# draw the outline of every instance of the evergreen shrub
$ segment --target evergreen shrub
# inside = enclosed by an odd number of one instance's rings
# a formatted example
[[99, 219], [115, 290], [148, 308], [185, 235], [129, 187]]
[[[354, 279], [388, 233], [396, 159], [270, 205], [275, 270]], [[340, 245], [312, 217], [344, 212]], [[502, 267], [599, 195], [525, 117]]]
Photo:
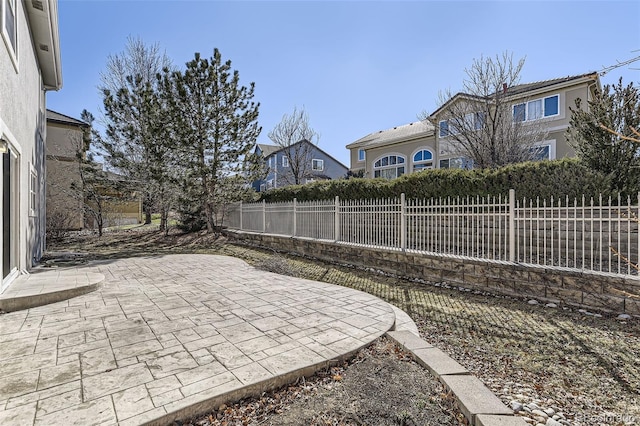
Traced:
[[393, 180], [357, 178], [315, 182], [310, 184], [285, 187], [271, 190], [262, 194], [262, 198], [268, 202], [291, 201], [295, 198], [299, 201], [324, 200], [332, 199], [338, 196], [344, 200], [396, 198], [403, 192], [410, 199], [485, 197], [490, 196], [508, 195], [509, 189], [515, 189], [517, 199], [541, 199], [576, 198], [580, 200], [583, 194], [588, 197], [601, 195], [605, 197], [617, 195], [611, 193], [608, 179], [601, 173], [591, 170], [576, 159], [563, 159], [559, 160], [519, 163], [500, 168], [464, 170], [456, 169], [435, 169], [409, 174]]

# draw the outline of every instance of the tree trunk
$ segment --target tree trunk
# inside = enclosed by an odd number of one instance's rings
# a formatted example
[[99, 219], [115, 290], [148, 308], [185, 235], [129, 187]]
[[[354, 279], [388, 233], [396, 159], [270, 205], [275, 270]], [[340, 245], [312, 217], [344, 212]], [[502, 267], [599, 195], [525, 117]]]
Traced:
[[206, 202], [205, 205], [205, 210], [207, 229], [207, 233], [213, 233], [214, 230], [213, 211], [211, 204], [212, 203]]

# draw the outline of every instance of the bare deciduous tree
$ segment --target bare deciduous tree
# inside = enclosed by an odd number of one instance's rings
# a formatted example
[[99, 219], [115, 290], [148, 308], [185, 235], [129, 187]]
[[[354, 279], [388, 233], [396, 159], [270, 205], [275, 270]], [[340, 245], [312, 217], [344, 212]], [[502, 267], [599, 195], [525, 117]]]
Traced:
[[[158, 147], [162, 147], [166, 141], [165, 122], [167, 118], [163, 116], [161, 100], [158, 95], [159, 85], [158, 75], [165, 70], [172, 70], [172, 64], [167, 55], [161, 51], [158, 44], [146, 45], [141, 39], [129, 37], [124, 52], [108, 56], [105, 72], [101, 72], [101, 83], [99, 87], [103, 96], [105, 111], [103, 123], [106, 130], [105, 135], [100, 141], [107, 163], [119, 173], [136, 182], [143, 197], [143, 206], [146, 224], [151, 223], [151, 212], [158, 209], [164, 219], [168, 210], [167, 197], [162, 197], [166, 192], [158, 191], [167, 189], [167, 180], [165, 174], [157, 172], [168, 169], [168, 160], [164, 152], [158, 152]], [[161, 228], [167, 225], [163, 219]]]
[[124, 51], [118, 54], [112, 54], [107, 57], [106, 69], [100, 73], [101, 83], [98, 88], [102, 94], [106, 89], [115, 94], [121, 89], [131, 86], [127, 77], [139, 76], [142, 83], [155, 84], [157, 74], [166, 68], [172, 68], [172, 62], [165, 52], [161, 51], [159, 44], [146, 45], [141, 38], [128, 36], [126, 47]]
[[69, 134], [69, 139], [75, 150], [76, 162], [78, 169], [78, 180], [72, 182], [69, 189], [68, 195], [80, 201], [83, 207], [85, 220], [97, 228], [99, 237], [102, 235], [108, 208], [108, 204], [117, 188], [117, 182], [110, 180], [100, 164], [95, 161], [93, 153], [89, 151], [92, 138], [96, 133], [91, 127], [94, 121], [93, 115], [86, 110], [82, 110], [81, 117], [89, 126], [82, 129], [81, 137], [77, 132]]
[[[536, 111], [522, 115], [513, 108], [514, 98], [518, 93], [514, 88], [518, 85], [525, 59], [514, 61], [512, 54], [506, 52], [494, 58], [482, 56], [478, 59], [474, 59], [470, 68], [465, 69], [466, 77], [463, 83], [463, 91], [454, 95], [450, 90], [440, 93], [439, 100], [440, 108], [433, 114], [421, 113], [420, 118], [432, 122], [441, 136], [442, 141], [449, 145], [450, 151], [473, 160], [475, 168], [491, 168], [534, 159], [536, 155], [535, 144], [547, 137], [543, 117]], [[522, 99], [518, 98], [517, 102], [521, 103]]]
[[[313, 174], [312, 158], [314, 147], [319, 142], [319, 134], [309, 125], [309, 118], [304, 108], [299, 110], [295, 106], [291, 115], [284, 114], [281, 121], [268, 133], [268, 136], [273, 143], [282, 149], [282, 154], [286, 157], [287, 167], [279, 168], [278, 177], [278, 185], [295, 185], [304, 183], [304, 179], [310, 178]], [[305, 140], [310, 143], [304, 143]]]

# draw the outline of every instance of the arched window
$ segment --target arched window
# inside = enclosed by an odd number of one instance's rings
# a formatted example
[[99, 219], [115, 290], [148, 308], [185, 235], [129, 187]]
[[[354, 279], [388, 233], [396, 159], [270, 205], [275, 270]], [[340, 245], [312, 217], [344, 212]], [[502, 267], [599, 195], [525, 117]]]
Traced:
[[406, 160], [404, 156], [398, 155], [387, 155], [378, 159], [374, 163], [374, 177], [380, 177], [388, 179], [392, 179], [405, 174], [405, 166]]
[[432, 152], [428, 149], [421, 149], [414, 153], [413, 158], [413, 172], [417, 172], [426, 169], [430, 169], [434, 167], [433, 160], [433, 156]]

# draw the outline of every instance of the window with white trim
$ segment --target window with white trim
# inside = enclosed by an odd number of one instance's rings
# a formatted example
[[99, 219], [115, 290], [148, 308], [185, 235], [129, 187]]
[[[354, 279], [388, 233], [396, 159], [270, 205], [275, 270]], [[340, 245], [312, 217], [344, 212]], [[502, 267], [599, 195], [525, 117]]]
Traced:
[[0, 11], [1, 15], [0, 19], [2, 23], [2, 35], [14, 62], [16, 61], [17, 53], [17, 0], [0, 0], [1, 9]]
[[358, 161], [361, 162], [365, 161], [366, 159], [366, 153], [364, 149], [359, 149], [358, 152]]
[[473, 160], [463, 157], [454, 157], [456, 158], [441, 159], [439, 162], [439, 168], [444, 169], [473, 169]]
[[532, 161], [552, 160], [556, 158], [556, 140], [547, 140], [549, 141], [544, 141], [534, 144], [535, 145], [529, 149], [533, 153]]
[[324, 160], [320, 159], [312, 159], [312, 170], [317, 171], [323, 171], [324, 167]]
[[374, 178], [380, 177], [388, 179], [393, 179], [405, 174], [405, 168], [406, 160], [404, 156], [398, 155], [388, 155], [377, 159], [374, 163]]
[[287, 168], [285, 167], [289, 167], [289, 160], [287, 156], [286, 155], [282, 157], [282, 167]]
[[423, 148], [413, 154], [413, 172], [416, 172], [427, 169], [433, 169], [433, 153], [428, 149]]
[[449, 136], [449, 129], [448, 120], [441, 120], [439, 123], [439, 136], [441, 137], [445, 137]]
[[37, 173], [34, 167], [31, 166], [30, 174], [29, 195], [29, 208], [30, 216], [36, 216], [37, 196], [37, 191], [36, 193], [38, 178]]
[[547, 97], [533, 100], [513, 105], [513, 122], [522, 122], [535, 120], [559, 115], [559, 94]]
[[439, 123], [439, 137], [443, 138], [460, 133], [460, 128], [464, 131], [479, 130], [483, 127], [485, 114], [482, 112], [472, 112], [467, 114], [462, 118], [451, 118], [447, 120], [441, 120]]

